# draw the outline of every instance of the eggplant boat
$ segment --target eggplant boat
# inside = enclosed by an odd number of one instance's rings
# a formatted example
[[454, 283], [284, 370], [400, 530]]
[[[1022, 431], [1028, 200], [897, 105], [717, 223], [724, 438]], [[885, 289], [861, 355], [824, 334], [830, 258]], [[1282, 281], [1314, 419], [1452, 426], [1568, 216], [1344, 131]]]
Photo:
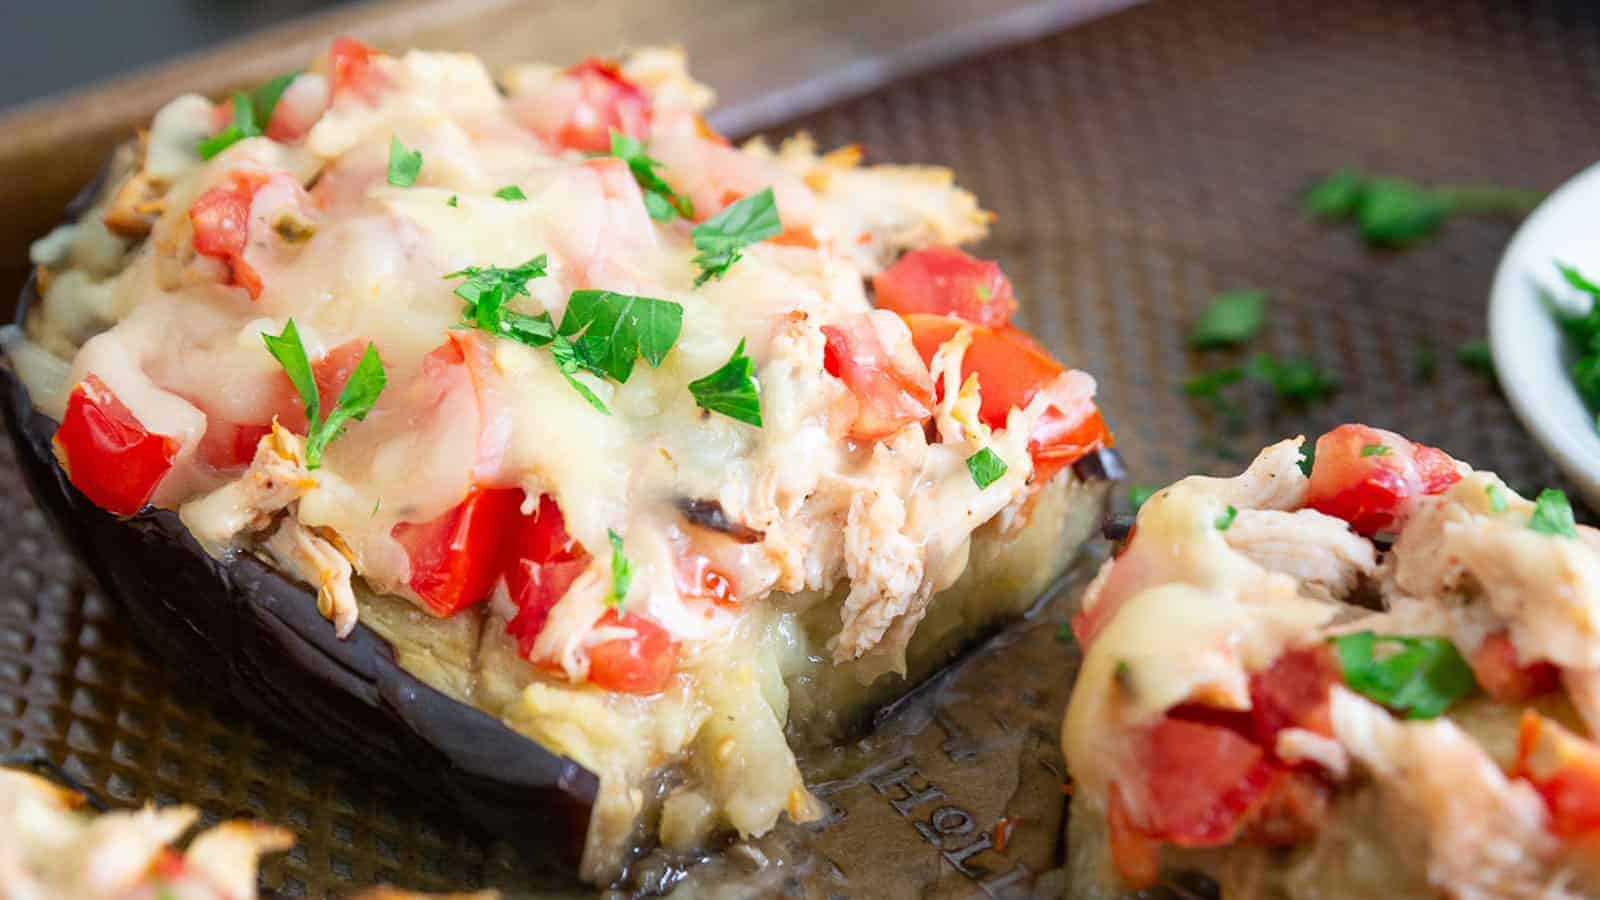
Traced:
[[[199, 809], [182, 805], [126, 811], [90, 812], [85, 795], [20, 769], [0, 768], [0, 835], [0, 897], [33, 900], [68, 898], [75, 900], [257, 900], [257, 868], [262, 855], [288, 850], [294, 841], [284, 828], [236, 819], [200, 831], [184, 842], [200, 816]], [[447, 897], [379, 887], [350, 898], [360, 900], [499, 900], [497, 891]]]
[[1093, 898], [1201, 874], [1216, 882], [1226, 898], [1571, 898], [1600, 896], [1600, 633], [1600, 531], [1576, 525], [1565, 495], [1553, 489], [1526, 500], [1496, 478], [1392, 432], [1350, 423], [1320, 437], [1303, 473], [1299, 439], [1272, 445], [1236, 478], [1189, 477], [1155, 494], [1138, 513], [1132, 538], [1091, 584], [1074, 628], [1087, 653], [1061, 735], [1074, 784], [1069, 845], [1073, 897]]
[[684, 850], [817, 815], [791, 748], [833, 741], [1035, 600], [1098, 526], [1115, 457], [1090, 376], [1066, 367], [1010, 322], [1017, 299], [1000, 267], [956, 248], [983, 236], [991, 217], [940, 168], [862, 165], [855, 147], [820, 155], [808, 138], [733, 147], [700, 118], [711, 97], [674, 50], [509, 71], [498, 87], [474, 56], [416, 52], [391, 57], [344, 38], [314, 67], [218, 102], [180, 96], [117, 158], [87, 210], [34, 246], [37, 294], [3, 342], [18, 386], [8, 410], [29, 481], [83, 557], [147, 632], [229, 687], [237, 700], [344, 757], [420, 787], [530, 850], [569, 848], [586, 880], [614, 880], [641, 840]]

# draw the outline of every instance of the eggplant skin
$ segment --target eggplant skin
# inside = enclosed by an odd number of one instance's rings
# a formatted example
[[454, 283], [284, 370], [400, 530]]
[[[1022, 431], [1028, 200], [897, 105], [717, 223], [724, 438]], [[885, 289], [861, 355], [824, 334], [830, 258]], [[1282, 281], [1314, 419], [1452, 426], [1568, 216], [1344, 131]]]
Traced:
[[[106, 593], [122, 604], [141, 640], [194, 681], [222, 689], [230, 700], [304, 745], [310, 752], [398, 785], [506, 841], [530, 857], [575, 873], [580, 862], [599, 779], [576, 762], [550, 751], [483, 712], [449, 698], [400, 668], [388, 643], [361, 624], [343, 641], [317, 610], [315, 595], [251, 554], [216, 560], [199, 546], [173, 511], [148, 509], [124, 520], [101, 510], [74, 488], [52, 452], [51, 441], [58, 424], [35, 410], [29, 392], [9, 368], [1, 366], [6, 422], [21, 470], [36, 501]], [[18, 302], [18, 326], [39, 297], [31, 275]]]

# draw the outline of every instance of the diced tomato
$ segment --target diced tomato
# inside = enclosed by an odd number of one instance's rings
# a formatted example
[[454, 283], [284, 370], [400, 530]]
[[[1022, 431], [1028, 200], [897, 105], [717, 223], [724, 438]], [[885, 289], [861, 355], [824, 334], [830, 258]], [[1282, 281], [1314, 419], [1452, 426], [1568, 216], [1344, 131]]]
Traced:
[[543, 494], [533, 516], [526, 519], [515, 537], [505, 572], [508, 590], [519, 612], [507, 625], [507, 632], [516, 638], [522, 655], [528, 656], [545, 625], [550, 611], [589, 564], [591, 555], [565, 529], [564, 518], [554, 498]]
[[1158, 880], [1161, 866], [1159, 842], [1146, 835], [1134, 825], [1117, 784], [1110, 785], [1107, 813], [1108, 839], [1113, 867], [1125, 885], [1132, 890], [1141, 890], [1154, 886]]
[[845, 383], [856, 401], [856, 411], [849, 429], [850, 438], [862, 441], [881, 440], [908, 424], [925, 420], [931, 415], [935, 395], [933, 381], [924, 367], [908, 365], [892, 357], [884, 347], [873, 324], [865, 315], [852, 320], [822, 327], [825, 337], [824, 368]]
[[246, 466], [253, 460], [259, 441], [271, 431], [270, 425], [244, 424], [236, 425], [208, 418], [207, 428], [197, 448], [197, 453], [201, 461], [217, 469], [231, 469]]
[[563, 147], [580, 151], [603, 153], [609, 151], [611, 130], [615, 130], [635, 138], [644, 139], [649, 133], [652, 112], [649, 94], [625, 77], [615, 61], [590, 58], [566, 70], [565, 76], [578, 82], [579, 88], [578, 104], [556, 138]]
[[386, 79], [373, 65], [373, 58], [378, 54], [373, 48], [349, 36], [340, 36], [334, 40], [330, 51], [329, 66], [329, 77], [332, 95], [336, 99], [342, 95], [349, 94], [356, 96], [368, 103], [375, 103], [386, 84]]
[[53, 441], [55, 452], [73, 484], [95, 505], [118, 516], [131, 516], [144, 507], [173, 464], [181, 443], [170, 436], [150, 432], [98, 377], [90, 373], [72, 390], [62, 421]]
[[602, 689], [626, 693], [645, 694], [656, 693], [665, 688], [676, 666], [678, 655], [678, 645], [664, 628], [643, 617], [613, 609], [606, 612], [596, 624], [596, 628], [621, 626], [635, 630], [633, 636], [603, 642], [589, 648], [589, 681]]
[[193, 241], [196, 252], [222, 260], [229, 268], [229, 283], [245, 288], [252, 300], [258, 299], [263, 287], [259, 274], [243, 259], [247, 242], [250, 208], [254, 194], [266, 180], [265, 176], [253, 173], [234, 173], [228, 183], [211, 188], [199, 197], [191, 207], [189, 214], [194, 234]]
[[928, 314], [954, 316], [979, 325], [998, 328], [1007, 325], [1016, 307], [1012, 286], [996, 262], [975, 258], [954, 247], [935, 246], [909, 252], [888, 269], [873, 278], [876, 305], [902, 314]]
[[[1027, 406], [1037, 392], [1065, 371], [1065, 367], [1041, 348], [1034, 340], [1015, 328], [988, 328], [948, 316], [913, 314], [904, 316], [920, 354], [930, 363], [939, 346], [953, 337], [963, 327], [970, 327], [973, 337], [963, 359], [963, 378], [977, 373], [981, 392], [980, 418], [992, 428], [1003, 429], [1011, 409]], [[1030, 437], [1029, 448], [1035, 463], [1035, 483], [1046, 483], [1055, 473], [1098, 448], [1112, 446], [1115, 441], [1098, 410], [1090, 406], [1085, 410], [1062, 411], [1052, 408], [1040, 419]]]
[[1308, 507], [1345, 520], [1359, 534], [1370, 536], [1397, 527], [1405, 503], [1414, 497], [1440, 493], [1460, 479], [1454, 460], [1438, 449], [1411, 442], [1401, 435], [1359, 424], [1345, 424], [1318, 438], [1306, 501]]
[[1600, 747], [1531, 710], [1523, 712], [1519, 734], [1517, 759], [1512, 774], [1527, 779], [1543, 797], [1550, 814], [1549, 831], [1561, 838], [1590, 840], [1600, 837]]
[[518, 527], [523, 492], [516, 488], [486, 488], [474, 486], [459, 505], [428, 522], [403, 522], [393, 526], [392, 535], [406, 550], [411, 564], [410, 586], [436, 616], [447, 617], [488, 598], [504, 567], [505, 536]]
[[1501, 631], [1488, 636], [1470, 656], [1468, 660], [1477, 682], [1491, 698], [1502, 703], [1520, 703], [1558, 689], [1560, 682], [1559, 667], [1545, 661], [1523, 664], [1507, 632]]
[[1231, 728], [1167, 716], [1151, 730], [1140, 757], [1145, 802], [1135, 823], [1148, 836], [1186, 847], [1214, 847], [1232, 843], [1248, 816], [1262, 805], [1286, 771], [1272, 762], [1262, 748]]
[[264, 130], [268, 138], [283, 143], [293, 143], [303, 138], [321, 118], [325, 112], [330, 98], [330, 89], [326, 81], [296, 78], [287, 86], [274, 107]]
[[1331, 687], [1343, 681], [1341, 668], [1328, 645], [1320, 644], [1311, 647], [1296, 649], [1283, 654], [1268, 669], [1250, 676], [1251, 708], [1251, 736], [1271, 753], [1276, 745], [1278, 732], [1286, 728], [1295, 727], [1331, 736], [1332, 728], [1329, 716], [1329, 695]]

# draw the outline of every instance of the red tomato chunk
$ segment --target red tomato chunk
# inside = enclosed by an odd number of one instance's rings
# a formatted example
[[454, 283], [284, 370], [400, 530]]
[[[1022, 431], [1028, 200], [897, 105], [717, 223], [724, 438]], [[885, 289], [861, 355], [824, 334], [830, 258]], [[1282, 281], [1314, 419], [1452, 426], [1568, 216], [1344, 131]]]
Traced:
[[1398, 527], [1407, 502], [1415, 497], [1440, 493], [1460, 479], [1454, 460], [1438, 449], [1411, 442], [1401, 435], [1359, 424], [1345, 424], [1323, 435], [1317, 442], [1306, 502], [1308, 507], [1345, 520], [1358, 533], [1369, 537]]
[[119, 516], [131, 516], [147, 505], [157, 486], [173, 465], [181, 444], [173, 437], [151, 433], [97, 376], [90, 374], [72, 390], [63, 419], [53, 441], [57, 456], [72, 482], [94, 505]]
[[929, 314], [954, 316], [975, 324], [991, 327], [1006, 326], [1016, 308], [1012, 285], [997, 263], [973, 257], [954, 247], [936, 246], [907, 253], [891, 267], [873, 278], [876, 306], [903, 314]]

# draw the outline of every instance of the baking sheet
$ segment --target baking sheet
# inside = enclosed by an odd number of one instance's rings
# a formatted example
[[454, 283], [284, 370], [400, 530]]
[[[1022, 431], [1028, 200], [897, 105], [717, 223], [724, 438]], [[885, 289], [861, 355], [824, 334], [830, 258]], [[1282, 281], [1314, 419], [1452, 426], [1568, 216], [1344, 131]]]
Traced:
[[[1452, 220], [1435, 239], [1403, 252], [1370, 251], [1349, 231], [1308, 221], [1298, 212], [1298, 194], [1313, 178], [1345, 164], [1439, 183], [1490, 182], [1547, 190], [1594, 159], [1600, 146], [1600, 121], [1589, 114], [1600, 78], [1600, 14], [1585, 2], [1167, 0], [898, 84], [774, 131], [808, 128], [825, 144], [863, 142], [872, 161], [948, 163], [1001, 217], [984, 251], [1002, 260], [1024, 302], [1023, 322], [1072, 364], [1093, 372], [1135, 480], [1156, 485], [1194, 471], [1229, 472], [1270, 438], [1356, 419], [1398, 429], [1527, 487], [1564, 486], [1488, 381], [1454, 361], [1459, 344], [1482, 336], [1487, 284], [1514, 222], [1494, 219]], [[428, 810], [421, 800], [357, 778], [339, 760], [317, 759], [205, 698], [175, 665], [149, 658], [129, 640], [118, 613], [78, 577], [5, 461], [0, 486], [0, 751], [39, 746], [77, 777], [119, 803], [193, 801], [212, 815], [259, 815], [298, 831], [301, 846], [268, 866], [266, 883], [288, 895], [322, 896], [381, 880], [440, 890], [492, 883], [524, 891], [532, 878], [508, 852]], [[780, 853], [793, 830], [773, 837], [780, 891], [821, 897], [982, 896], [982, 879], [1048, 868], [1059, 855], [1060, 762], [1051, 741], [1073, 658], [1044, 621], [1033, 635], [977, 660], [972, 691], [957, 685], [861, 747], [807, 771], [843, 817], [809, 844], [815, 852]], [[1189, 373], [1239, 362], [1257, 349], [1308, 356], [1342, 376], [1345, 389], [1328, 403], [1290, 410], [1251, 395], [1238, 431], [1180, 394]], [[1183, 336], [1212, 294], [1237, 287], [1262, 287], [1273, 295], [1267, 328], [1249, 351], [1193, 354]], [[1001, 815], [1021, 817], [1006, 853], [964, 851], [992, 835]], [[1430, 348], [1439, 360], [1431, 383], [1413, 380], [1414, 354]], [[753, 868], [748, 852], [719, 864]]]

